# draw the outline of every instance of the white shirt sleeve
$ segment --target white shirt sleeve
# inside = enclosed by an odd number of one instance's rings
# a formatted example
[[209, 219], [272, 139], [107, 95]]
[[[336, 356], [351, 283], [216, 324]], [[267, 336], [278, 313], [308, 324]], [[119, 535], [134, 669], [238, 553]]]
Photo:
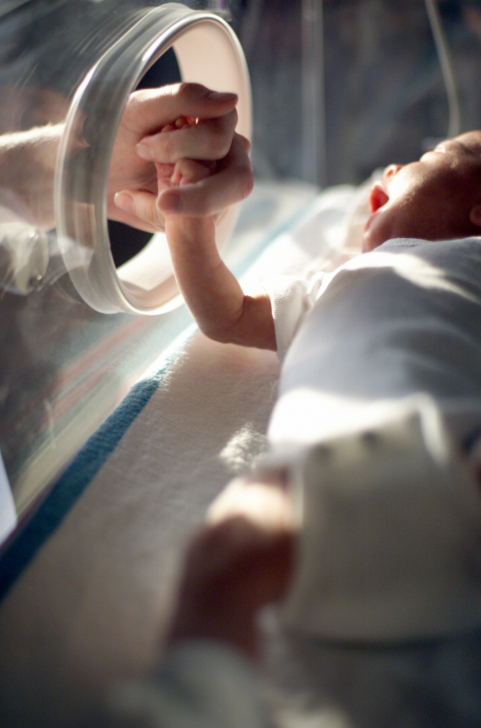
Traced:
[[321, 285], [327, 274], [320, 272], [311, 278], [300, 278], [287, 275], [263, 278], [262, 283], [270, 298], [275, 327], [278, 357], [282, 362], [294, 337], [307, 314], [312, 308], [318, 297]]
[[137, 726], [144, 728], [245, 728], [266, 728], [269, 724], [260, 686], [262, 682], [254, 666], [234, 650], [215, 641], [204, 640], [183, 642], [166, 653], [159, 665], [145, 681], [133, 681], [120, 684], [111, 691], [108, 701], [109, 726]]

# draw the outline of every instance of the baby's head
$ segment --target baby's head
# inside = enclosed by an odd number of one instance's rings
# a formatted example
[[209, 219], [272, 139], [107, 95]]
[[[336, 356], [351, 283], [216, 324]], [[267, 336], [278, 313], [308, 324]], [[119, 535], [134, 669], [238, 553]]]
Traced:
[[423, 155], [419, 161], [405, 165], [390, 165], [384, 172], [382, 179], [372, 187], [369, 199], [371, 215], [366, 225], [363, 240], [363, 251], [372, 250], [391, 238], [404, 237], [432, 240], [444, 240], [481, 234], [481, 131], [472, 131], [440, 144], [433, 150]]

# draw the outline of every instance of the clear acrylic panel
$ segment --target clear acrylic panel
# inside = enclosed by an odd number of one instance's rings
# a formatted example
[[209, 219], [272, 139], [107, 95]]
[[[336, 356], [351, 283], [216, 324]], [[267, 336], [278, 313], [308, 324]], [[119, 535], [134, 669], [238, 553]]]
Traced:
[[[358, 185], [378, 167], [415, 158], [435, 140], [447, 136], [450, 112], [444, 79], [425, 4], [422, 0], [203, 0], [172, 4], [155, 0], [1, 0], [0, 5], [0, 449], [0, 509], [4, 505], [7, 521], [0, 520], [0, 540], [17, 517], [21, 528], [77, 452], [157, 359], [192, 322], [173, 286], [169, 259], [160, 239], [153, 255], [165, 266], [149, 278], [149, 265], [138, 263], [152, 236], [107, 218], [105, 183], [115, 133], [127, 94], [133, 87], [171, 83], [183, 78], [237, 89], [241, 98], [241, 130], [251, 136], [255, 178], [276, 191], [291, 180], [311, 190], [344, 183]], [[430, 660], [413, 644], [419, 663], [414, 679], [408, 678], [403, 654], [382, 649], [371, 658], [364, 647], [352, 658], [345, 646], [311, 644], [313, 659], [302, 671], [287, 651], [277, 683], [287, 702], [283, 725], [299, 725], [297, 706], [302, 697], [303, 725], [346, 725], [369, 714], [365, 688], [370, 679], [376, 686], [373, 702], [381, 708], [380, 696], [413, 693], [408, 711], [433, 711], [433, 725], [443, 725], [443, 710], [455, 696], [477, 725], [476, 699], [459, 689], [465, 676], [479, 670], [479, 649], [466, 634], [460, 650], [455, 642]], [[82, 663], [78, 673], [93, 683], [105, 655], [98, 648], [99, 666], [84, 659], [83, 641], [99, 641], [111, 627], [109, 610], [102, 623], [87, 619], [88, 633], [75, 610], [52, 619], [35, 588], [18, 613], [23, 635], [8, 628], [14, 650], [5, 650], [2, 706], [23, 702], [28, 715], [41, 716], [30, 725], [63, 725], [54, 712], [71, 708], [86, 685], [80, 680], [62, 681], [64, 664]], [[481, 0], [439, 0], [437, 4], [452, 63], [459, 105], [459, 131], [481, 127]], [[53, 583], [51, 601], [68, 592], [73, 602], [81, 599], [67, 557], [56, 582], [38, 580], [38, 590]], [[125, 630], [108, 638], [128, 650], [139, 635], [131, 628], [131, 602], [121, 604]], [[216, 73], [230, 64], [230, 77], [203, 75], [208, 69], [206, 46], [213, 49]], [[72, 624], [74, 639], [58, 643], [58, 619]], [[438, 693], [431, 693], [426, 670], [437, 666]], [[94, 580], [80, 613], [98, 600]], [[419, 681], [429, 697], [428, 706], [417, 706]], [[345, 685], [347, 673], [357, 680], [357, 692]], [[111, 601], [125, 599], [126, 590], [113, 593]], [[332, 666], [336, 667], [339, 686], [334, 688]], [[147, 582], [140, 563], [135, 576]], [[50, 703], [41, 690], [49, 682]], [[227, 241], [226, 255], [238, 256]], [[148, 553], [141, 543], [139, 561]], [[32, 657], [23, 646], [34, 646]]]
[[[111, 156], [129, 93], [136, 88], [158, 86], [183, 80], [196, 81], [217, 90], [235, 90], [239, 95], [239, 131], [250, 137], [251, 114], [249, 80], [242, 51], [226, 20], [230, 15], [222, 3], [159, 3], [128, 0], [45, 0], [20, 0], [0, 5], [0, 83], [3, 102], [0, 118], [0, 314], [2, 320], [0, 374], [0, 449], [19, 518], [24, 518], [76, 452], [189, 320], [181, 304], [163, 234], [152, 235], [109, 220], [111, 206], [108, 182]], [[227, 237], [235, 218], [235, 210], [223, 221], [219, 244]]]
[[[138, 84], [155, 85], [194, 77], [194, 68], [202, 74], [208, 64], [203, 49], [213, 44], [185, 31], [192, 21], [189, 13], [208, 13], [207, 30], [215, 35], [215, 51], [232, 60], [231, 72], [242, 98], [242, 130], [250, 134], [249, 81], [241, 52], [230, 26], [239, 39], [248, 65], [253, 106], [252, 155], [256, 179], [279, 183], [292, 179], [319, 186], [361, 182], [378, 166], [415, 159], [433, 140], [447, 135], [449, 112], [443, 76], [425, 4], [417, 0], [212, 0], [174, 4], [144, 0], [5, 0], [0, 6], [0, 280], [1, 286], [0, 449], [21, 517], [31, 507], [74, 454], [186, 322], [173, 284], [169, 259], [161, 243], [152, 243], [159, 269], [137, 286], [149, 265], [138, 264], [136, 254], [144, 249], [151, 236], [107, 219], [104, 184], [117, 123], [129, 90]], [[476, 91], [481, 69], [481, 6], [473, 0], [439, 0], [438, 6], [456, 81], [461, 131], [480, 126], [481, 98]], [[181, 65], [193, 47], [187, 70]], [[119, 46], [132, 54], [116, 57]], [[167, 50], [173, 43], [184, 51]], [[220, 78], [222, 88], [230, 81]]]

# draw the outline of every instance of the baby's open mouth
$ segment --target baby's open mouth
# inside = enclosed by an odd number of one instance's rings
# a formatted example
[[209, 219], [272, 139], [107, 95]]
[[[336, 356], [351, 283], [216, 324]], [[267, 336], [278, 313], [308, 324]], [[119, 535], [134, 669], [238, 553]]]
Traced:
[[382, 181], [377, 181], [372, 187], [369, 194], [369, 208], [372, 215], [374, 213], [383, 206], [389, 201], [389, 197], [383, 185]]

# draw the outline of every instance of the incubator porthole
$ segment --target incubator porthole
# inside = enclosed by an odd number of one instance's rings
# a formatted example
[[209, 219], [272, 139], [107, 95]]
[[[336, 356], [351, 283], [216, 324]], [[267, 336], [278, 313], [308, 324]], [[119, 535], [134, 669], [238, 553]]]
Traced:
[[[181, 80], [200, 83], [215, 90], [236, 92], [239, 98], [237, 130], [245, 136], [250, 137], [251, 114], [250, 87], [244, 56], [234, 33], [222, 19], [211, 13], [192, 10], [177, 4], [168, 4], [144, 12], [116, 44], [107, 51], [91, 69], [80, 85], [71, 104], [58, 157], [55, 188], [55, 211], [59, 243], [70, 278], [82, 299], [95, 310], [105, 313], [126, 312], [137, 314], [159, 314], [172, 309], [181, 302], [175, 280], [165, 237], [161, 232], [151, 237], [139, 235], [133, 247], [133, 255], [119, 256], [111, 246], [107, 216], [107, 184], [111, 154], [118, 126], [129, 95], [168, 53], [176, 59]], [[234, 208], [224, 219], [218, 237], [219, 245], [227, 238], [237, 214]], [[166, 83], [178, 80], [168, 76]]]
[[[117, 269], [140, 253], [151, 240], [152, 234], [119, 221], [108, 219], [108, 233], [114, 265]], [[174, 49], [170, 48], [148, 69], [137, 84], [136, 89], [148, 89], [180, 82], [182, 78]]]

